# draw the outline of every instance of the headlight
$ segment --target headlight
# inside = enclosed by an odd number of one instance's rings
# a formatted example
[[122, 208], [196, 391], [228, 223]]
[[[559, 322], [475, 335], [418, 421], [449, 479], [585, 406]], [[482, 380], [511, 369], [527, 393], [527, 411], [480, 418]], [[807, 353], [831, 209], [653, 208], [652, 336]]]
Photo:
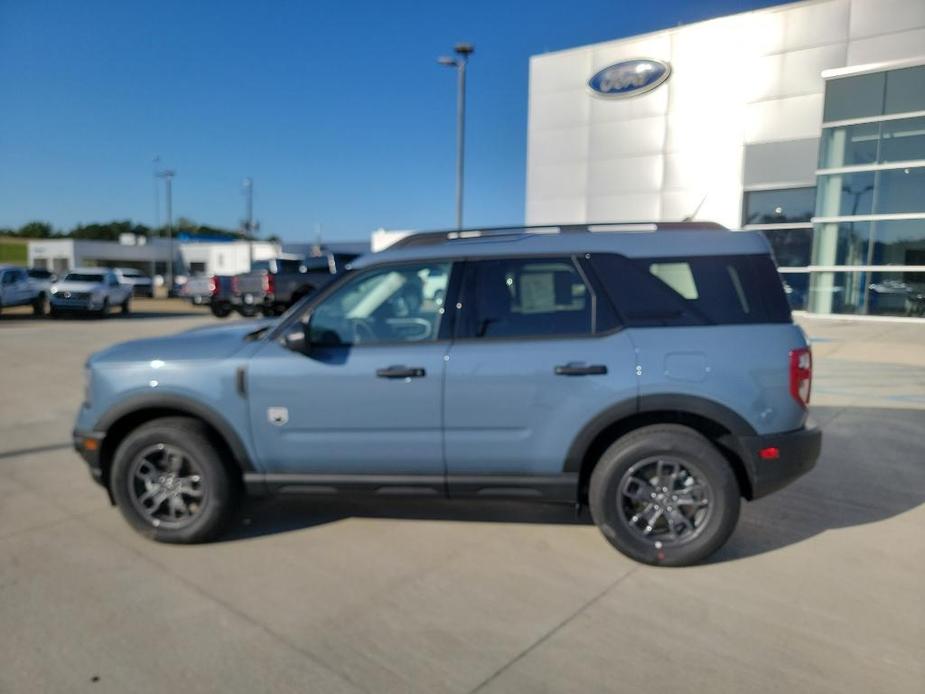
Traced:
[[58, 292], [58, 288], [54, 286], [53, 285], [50, 289], [50, 293], [52, 294], [56, 294]]

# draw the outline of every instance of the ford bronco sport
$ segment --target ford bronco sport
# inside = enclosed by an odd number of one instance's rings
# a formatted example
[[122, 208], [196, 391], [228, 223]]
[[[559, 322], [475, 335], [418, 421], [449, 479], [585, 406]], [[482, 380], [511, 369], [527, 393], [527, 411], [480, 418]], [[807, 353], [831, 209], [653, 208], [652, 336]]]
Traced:
[[158, 541], [190, 543], [212, 539], [227, 526], [240, 495], [285, 492], [322, 495], [366, 493], [395, 497], [504, 498], [586, 504], [606, 539], [627, 556], [652, 564], [683, 565], [703, 559], [725, 543], [737, 523], [741, 498], [752, 500], [777, 490], [815, 465], [822, 436], [808, 418], [812, 363], [807, 340], [792, 318], [767, 242], [757, 233], [733, 232], [705, 223], [503, 229], [416, 235], [354, 263], [351, 270], [271, 323], [242, 322], [116, 345], [92, 356], [87, 363], [87, 388], [74, 433], [75, 446], [132, 527]]

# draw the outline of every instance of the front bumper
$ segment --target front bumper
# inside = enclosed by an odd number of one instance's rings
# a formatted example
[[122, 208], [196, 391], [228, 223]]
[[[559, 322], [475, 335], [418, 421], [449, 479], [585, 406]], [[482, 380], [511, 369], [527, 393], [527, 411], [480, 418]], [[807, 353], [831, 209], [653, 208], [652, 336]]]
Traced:
[[[741, 457], [748, 469], [751, 486], [750, 498], [755, 499], [765, 496], [784, 487], [813, 468], [818, 460], [821, 450], [822, 432], [811, 419], [803, 428], [789, 432], [749, 437], [738, 437], [737, 442]], [[766, 451], [766, 457], [762, 456], [761, 451]], [[770, 453], [776, 448], [776, 456]]]
[[100, 454], [105, 434], [101, 432], [82, 432], [75, 429], [72, 434], [73, 443], [75, 450], [87, 464], [91, 475], [97, 483], [105, 486], [105, 482], [101, 462]]

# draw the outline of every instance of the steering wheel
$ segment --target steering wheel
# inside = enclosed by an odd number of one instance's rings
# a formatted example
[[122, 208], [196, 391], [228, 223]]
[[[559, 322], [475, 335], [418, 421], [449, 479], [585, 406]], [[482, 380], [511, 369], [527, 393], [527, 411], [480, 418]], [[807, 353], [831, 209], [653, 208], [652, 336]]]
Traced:
[[357, 318], [352, 320], [353, 344], [360, 344], [366, 342], [375, 342], [378, 338], [378, 336], [373, 328], [371, 323], [368, 319], [362, 318]]

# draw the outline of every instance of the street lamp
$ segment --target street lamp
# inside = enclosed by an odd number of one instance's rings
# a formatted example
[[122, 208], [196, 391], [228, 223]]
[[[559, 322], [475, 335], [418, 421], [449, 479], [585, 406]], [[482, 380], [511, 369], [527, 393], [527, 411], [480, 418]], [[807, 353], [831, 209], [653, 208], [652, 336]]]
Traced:
[[168, 243], [167, 291], [169, 297], [173, 288], [174, 272], [174, 251], [172, 221], [172, 179], [175, 175], [175, 170], [162, 170], [157, 173], [157, 176], [164, 179], [165, 183]]
[[454, 49], [457, 57], [442, 56], [438, 58], [438, 64], [450, 67], [456, 67], [458, 75], [457, 111], [457, 160], [456, 183], [456, 225], [460, 230], [463, 225], [463, 191], [464, 157], [465, 117], [465, 92], [466, 68], [469, 56], [474, 52], [474, 45], [470, 43], [457, 43]]

